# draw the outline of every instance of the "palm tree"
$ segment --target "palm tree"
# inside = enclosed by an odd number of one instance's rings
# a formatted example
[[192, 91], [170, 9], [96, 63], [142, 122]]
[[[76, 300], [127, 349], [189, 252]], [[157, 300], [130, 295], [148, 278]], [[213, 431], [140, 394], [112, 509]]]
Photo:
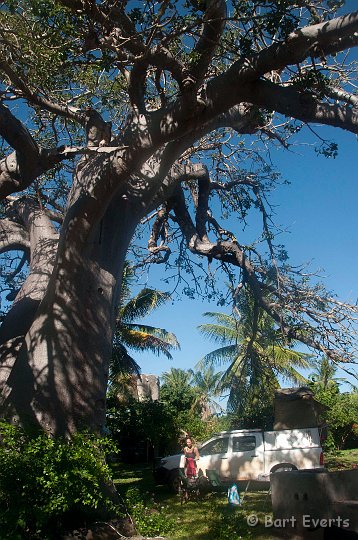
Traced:
[[160, 393], [161, 399], [169, 404], [177, 411], [187, 411], [191, 409], [195, 399], [195, 395], [191, 383], [192, 376], [190, 371], [177, 368], [171, 368], [169, 371], [162, 374], [162, 383]]
[[172, 359], [171, 350], [180, 348], [177, 338], [174, 334], [164, 329], [136, 322], [140, 319], [145, 317], [169, 300], [170, 294], [149, 288], [143, 288], [136, 296], [131, 297], [130, 288], [133, 272], [128, 263], [124, 271], [122, 289], [119, 308], [116, 321], [116, 326], [113, 344], [113, 350], [110, 369], [110, 381], [113, 385], [124, 374], [139, 374], [140, 369], [137, 363], [129, 353], [127, 348], [137, 351], [149, 351], [158, 355], [163, 353], [168, 359]]
[[216, 413], [222, 410], [222, 407], [213, 398], [219, 395], [218, 390], [219, 383], [222, 376], [221, 372], [215, 372], [213, 367], [210, 366], [202, 370], [194, 372], [195, 371], [190, 370], [191, 376], [191, 383], [194, 388], [195, 396], [192, 408], [193, 412], [198, 411], [204, 421], [207, 420]]
[[337, 366], [332, 363], [328, 358], [325, 357], [320, 359], [313, 362], [314, 370], [309, 376], [309, 378], [312, 382], [312, 386], [317, 390], [325, 390], [329, 389], [338, 391], [339, 384], [345, 382], [349, 382], [343, 378], [334, 377], [337, 371]]
[[162, 379], [163, 383], [169, 387], [176, 388], [180, 390], [188, 388], [190, 385], [192, 376], [190, 371], [184, 370], [180, 368], [174, 368], [172, 367], [169, 371], [162, 374]]
[[257, 303], [249, 291], [243, 288], [240, 292], [240, 298], [233, 315], [214, 312], [208, 312], [204, 314], [215, 322], [200, 325], [199, 330], [203, 334], [221, 346], [207, 354], [198, 364], [199, 368], [206, 366], [216, 366], [229, 363], [229, 366], [223, 374], [220, 382], [221, 390], [229, 390], [228, 410], [233, 410], [243, 407], [245, 403], [259, 395], [262, 389], [269, 387], [273, 389], [279, 386], [277, 379], [278, 375], [295, 384], [301, 384], [307, 381], [295, 368], [307, 368], [309, 355], [292, 350], [292, 342], [289, 348], [284, 342], [281, 332], [276, 328], [273, 320]]

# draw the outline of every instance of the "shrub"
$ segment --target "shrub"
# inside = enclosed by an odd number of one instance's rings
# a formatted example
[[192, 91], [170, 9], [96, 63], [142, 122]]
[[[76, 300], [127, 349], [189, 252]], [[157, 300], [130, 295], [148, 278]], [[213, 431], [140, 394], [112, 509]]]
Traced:
[[75, 434], [71, 440], [49, 438], [46, 434], [29, 435], [19, 427], [15, 427], [4, 422], [0, 422], [0, 521], [3, 525], [1, 538], [14, 540], [18, 538], [53, 538], [54, 530], [57, 533], [65, 527], [76, 526], [88, 520], [93, 521], [95, 516], [118, 510], [105, 492], [110, 485], [110, 471], [104, 459], [104, 452], [115, 451], [113, 443], [106, 439], [98, 438], [87, 433]]

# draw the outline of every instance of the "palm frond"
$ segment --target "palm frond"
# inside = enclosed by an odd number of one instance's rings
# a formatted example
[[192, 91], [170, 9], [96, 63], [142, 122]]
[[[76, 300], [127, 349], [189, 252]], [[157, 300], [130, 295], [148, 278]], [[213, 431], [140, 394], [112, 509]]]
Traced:
[[229, 345], [217, 349], [209, 353], [202, 358], [196, 365], [196, 369], [203, 369], [207, 367], [214, 366], [212, 367], [222, 365], [226, 363], [231, 362], [234, 357], [237, 356], [239, 350], [236, 345]]
[[117, 341], [113, 346], [110, 367], [109, 379], [112, 384], [118, 376], [128, 374], [133, 374], [140, 375], [140, 367], [136, 362], [130, 355], [127, 350], [125, 346]]
[[171, 348], [180, 350], [180, 345], [174, 333], [172, 333], [164, 329], [148, 325], [133, 323], [135, 324], [125, 324], [124, 326], [127, 328], [154, 336], [166, 342]]
[[169, 351], [174, 347], [162, 339], [153, 335], [126, 327], [122, 327], [120, 332], [121, 340], [125, 345], [139, 351], [144, 351], [148, 350], [158, 355], [163, 354], [169, 359], [173, 359]]
[[164, 384], [171, 386], [177, 386], [181, 387], [185, 386], [189, 386], [191, 381], [192, 375], [192, 370], [187, 371], [180, 368], [172, 368], [168, 372], [164, 372], [161, 377]]
[[215, 342], [224, 344], [229, 343], [235, 343], [237, 339], [237, 330], [221, 325], [217, 324], [207, 323], [208, 324], [199, 325], [198, 330], [206, 337], [211, 340]]
[[219, 387], [221, 391], [227, 390], [231, 388], [245, 383], [246, 379], [247, 373], [245, 373], [246, 369], [246, 358], [244, 354], [240, 354], [236, 356], [227, 369], [222, 375]]
[[283, 379], [293, 384], [302, 385], [307, 384], [307, 378], [305, 377], [300, 373], [292, 366], [287, 365], [287, 366], [283, 368], [281, 367], [279, 371], [280, 375], [284, 378]]
[[146, 316], [152, 311], [168, 301], [170, 297], [169, 293], [147, 288], [143, 288], [136, 296], [132, 298], [124, 305], [119, 310], [118, 318], [120, 323], [128, 323]]
[[122, 275], [121, 289], [120, 296], [119, 305], [122, 306], [127, 302], [130, 297], [131, 286], [133, 282], [134, 276], [134, 270], [126, 260]]
[[234, 330], [237, 328], [237, 324], [239, 323], [238, 319], [232, 315], [230, 315], [220, 312], [205, 312], [202, 316], [208, 317], [214, 320], [217, 324], [225, 326]]
[[313, 357], [309, 354], [308, 354], [292, 350], [278, 345], [273, 345], [275, 346], [267, 347], [267, 353], [272, 359], [275, 365], [283, 368], [288, 365], [292, 365], [306, 369], [310, 367], [311, 364], [309, 360]]

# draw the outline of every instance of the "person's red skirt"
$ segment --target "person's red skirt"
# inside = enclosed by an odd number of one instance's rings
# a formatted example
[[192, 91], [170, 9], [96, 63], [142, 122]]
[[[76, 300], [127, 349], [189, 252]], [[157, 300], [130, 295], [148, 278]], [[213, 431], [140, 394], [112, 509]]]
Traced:
[[196, 459], [187, 457], [186, 460], [186, 476], [189, 477], [195, 477], [196, 475], [196, 467], [195, 460]]

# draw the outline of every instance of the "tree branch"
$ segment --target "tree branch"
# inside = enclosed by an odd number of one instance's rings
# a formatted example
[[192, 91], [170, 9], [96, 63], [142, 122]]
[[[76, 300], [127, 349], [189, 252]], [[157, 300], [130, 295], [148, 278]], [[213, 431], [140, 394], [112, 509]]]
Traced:
[[112, 39], [114, 45], [117, 50], [124, 47], [133, 54], [138, 56], [144, 53], [146, 49], [145, 44], [136, 31], [135, 26], [120, 4], [119, 7], [116, 2], [113, 7], [106, 11], [101, 9], [101, 6], [94, 2], [83, 2], [80, 0], [60, 0], [60, 3], [76, 13], [85, 13], [90, 21], [98, 23]]
[[[167, 240], [167, 232], [166, 228], [168, 217], [169, 209], [170, 208], [166, 207], [159, 210], [157, 214], [157, 217], [153, 225], [148, 243], [148, 251], [154, 255], [155, 255], [155, 259], [150, 262], [158, 263], [165, 263], [168, 259], [171, 253], [169, 246], [164, 244]], [[160, 237], [162, 241], [160, 246], [157, 245]], [[161, 251], [164, 252], [164, 256], [159, 255]]]
[[28, 253], [30, 249], [30, 240], [29, 235], [25, 228], [21, 225], [9, 219], [0, 219], [0, 254], [6, 251], [17, 250], [24, 251]]
[[[0, 345], [17, 337], [25, 335], [33, 322], [34, 316], [47, 288], [53, 269], [58, 243], [58, 235], [50, 220], [40, 208], [36, 200], [30, 197], [21, 197], [11, 202], [11, 211], [15, 214], [17, 219], [22, 222], [23, 226], [15, 224], [22, 233], [25, 229], [29, 242], [30, 254], [29, 274], [16, 297], [6, 318], [0, 329]], [[13, 227], [12, 222], [3, 224]]]
[[260, 80], [248, 86], [247, 91], [247, 96], [251, 96], [253, 102], [261, 107], [276, 111], [287, 116], [296, 118], [305, 122], [316, 122], [341, 128], [349, 131], [353, 133], [358, 133], [358, 110], [349, 106], [341, 106], [337, 104], [332, 104], [320, 102], [311, 94], [301, 92], [292, 86], [284, 87], [277, 85], [266, 80]]
[[25, 156], [29, 162], [37, 160], [39, 150], [37, 145], [30, 133], [26, 128], [10, 111], [4, 104], [0, 102], [0, 134], [13, 149], [17, 152], [17, 156]]
[[3, 60], [0, 60], [0, 71], [3, 71], [8, 77], [12, 85], [21, 92], [22, 96], [32, 105], [38, 106], [42, 109], [63, 117], [76, 121], [84, 126], [86, 119], [85, 117], [78, 108], [67, 106], [69, 105], [61, 105], [50, 100], [40, 95], [39, 91], [32, 91], [23, 78], [17, 74], [7, 61]]
[[205, 241], [209, 240], [207, 233], [206, 225], [208, 218], [208, 205], [210, 193], [210, 180], [208, 170], [207, 173], [204, 177], [198, 179], [198, 201], [196, 213], [196, 228], [201, 239]]
[[203, 28], [199, 39], [195, 47], [191, 53], [194, 59], [192, 66], [190, 70], [193, 76], [197, 86], [200, 85], [206, 73], [212, 59], [219, 44], [221, 36], [225, 26], [226, 14], [226, 2], [223, 0], [209, 0], [206, 4], [206, 9], [203, 22]]
[[273, 44], [254, 55], [234, 63], [226, 73], [231, 77], [245, 79], [249, 82], [271, 71], [283, 69], [289, 65], [297, 65], [308, 57], [320, 57], [324, 55], [334, 54], [358, 44], [358, 11], [321, 23], [297, 29], [289, 35], [285, 41]]
[[[328, 345], [324, 345], [321, 340], [314, 336], [320, 336], [320, 328], [315, 328], [311, 325], [302, 323], [298, 326], [286, 321], [287, 312], [295, 313], [295, 306], [291, 306], [288, 301], [281, 297], [281, 291], [273, 289], [273, 293], [281, 298], [282, 304], [274, 302], [264, 295], [268, 290], [267, 286], [258, 279], [254, 266], [246, 257], [243, 249], [236, 240], [226, 241], [218, 240], [214, 243], [209, 241], [202, 241], [187, 209], [182, 188], [178, 185], [171, 200], [176, 220], [182, 232], [188, 247], [193, 253], [231, 264], [242, 269], [243, 275], [243, 281], [249, 285], [257, 302], [276, 322], [287, 339], [297, 340], [316, 350], [320, 351], [336, 362], [350, 361], [349, 354], [343, 349], [339, 351], [334, 350]], [[339, 341], [340, 328], [336, 332]], [[313, 304], [317, 299], [317, 297], [312, 298]], [[326, 319], [329, 320], [329, 314], [326, 314]]]
[[0, 103], [0, 135], [16, 150], [0, 161], [0, 200], [13, 193], [21, 191], [29, 187], [34, 180], [64, 160], [72, 158], [79, 154], [94, 154], [98, 152], [115, 152], [119, 147], [108, 147], [111, 138], [111, 122], [105, 122], [97, 111], [89, 109], [84, 113], [86, 120], [87, 147], [61, 147], [49, 149], [39, 147], [26, 128], [10, 111], [7, 107]]

